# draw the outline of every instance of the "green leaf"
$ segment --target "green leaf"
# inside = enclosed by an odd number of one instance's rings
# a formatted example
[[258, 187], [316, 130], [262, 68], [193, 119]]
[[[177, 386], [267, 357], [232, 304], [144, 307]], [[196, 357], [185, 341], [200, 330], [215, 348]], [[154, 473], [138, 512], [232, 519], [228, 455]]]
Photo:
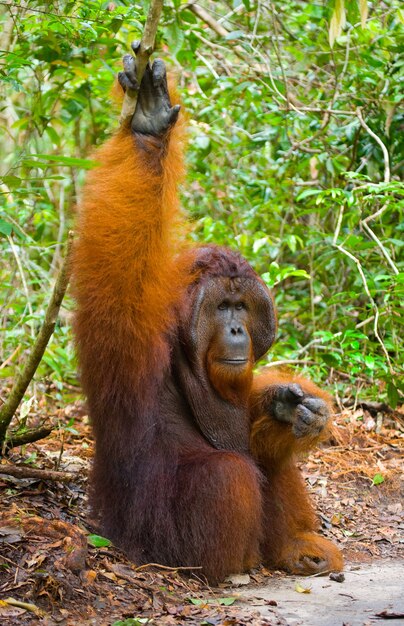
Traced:
[[338, 353], [322, 353], [321, 356], [325, 363], [330, 366], [333, 367], [337, 367], [341, 364], [342, 360], [342, 356]]
[[228, 596], [230, 597], [202, 599], [198, 598], [188, 598], [188, 601], [197, 606], [216, 605], [230, 606], [233, 605], [237, 598]]
[[330, 46], [333, 47], [335, 40], [341, 35], [342, 31], [345, 26], [346, 22], [346, 13], [344, 0], [335, 0], [335, 6], [333, 14], [330, 22], [329, 33], [329, 38]]
[[32, 397], [28, 400], [23, 402], [20, 407], [20, 419], [22, 419], [22, 420], [27, 417], [31, 409], [32, 404], [34, 399], [34, 397]]
[[58, 134], [54, 128], [52, 126], [48, 125], [45, 130], [54, 145], [59, 146], [60, 144], [60, 138]]
[[106, 538], [103, 537], [98, 535], [92, 534], [93, 535], [88, 535], [87, 538], [88, 543], [94, 547], [100, 548], [101, 547], [108, 547], [112, 545], [112, 542]]
[[322, 191], [318, 189], [308, 189], [304, 190], [297, 196], [296, 201], [299, 201], [307, 197], [313, 196], [322, 193]]
[[188, 601], [194, 605], [197, 606], [203, 606], [207, 604], [207, 600], [196, 598], [188, 598]]
[[176, 21], [166, 26], [164, 30], [165, 37], [173, 55], [176, 56], [181, 49], [183, 45], [185, 36], [183, 32]]
[[210, 146], [210, 140], [209, 136], [202, 134], [196, 136], [194, 140], [195, 144], [195, 145], [203, 150], [207, 150]]
[[1, 233], [6, 236], [10, 236], [13, 230], [13, 226], [9, 223], [4, 220], [0, 219], [0, 233]]
[[359, 8], [361, 20], [361, 28], [365, 28], [368, 15], [368, 4], [367, 0], [359, 0]]
[[[84, 159], [73, 157], [65, 157], [61, 155], [35, 154], [30, 156], [47, 161], [54, 162], [60, 164], [68, 166], [73, 166], [80, 167], [86, 169], [90, 169], [97, 165], [96, 161], [88, 159]], [[35, 164], [35, 160], [33, 163]]]
[[234, 40], [242, 38], [246, 35], [245, 34], [243, 31], [239, 30], [229, 32], [225, 37], [225, 40]]
[[390, 381], [387, 386], [387, 393], [389, 401], [390, 406], [394, 409], [396, 408], [399, 401], [399, 395], [398, 390], [394, 383]]
[[380, 473], [376, 473], [372, 481], [373, 485], [378, 485], [383, 483], [385, 479], [384, 480], [384, 476]]
[[268, 244], [268, 237], [266, 236], [255, 240], [253, 244], [253, 252], [256, 254], [260, 249]]
[[2, 177], [2, 182], [6, 185], [11, 189], [13, 189], [17, 187], [21, 184], [21, 178], [18, 177], [14, 175], [10, 174], [11, 175], [6, 175]]
[[375, 360], [373, 356], [371, 355], [366, 355], [364, 359], [366, 366], [370, 369], [374, 369], [375, 365]]
[[225, 597], [223, 598], [218, 598], [217, 600], [218, 604], [225, 606], [230, 606], [234, 604], [237, 598], [235, 597]]

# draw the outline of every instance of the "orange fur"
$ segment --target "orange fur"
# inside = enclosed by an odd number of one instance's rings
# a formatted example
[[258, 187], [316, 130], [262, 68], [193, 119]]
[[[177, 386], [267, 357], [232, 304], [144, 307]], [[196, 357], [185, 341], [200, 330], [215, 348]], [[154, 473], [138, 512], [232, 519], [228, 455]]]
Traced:
[[221, 364], [215, 354], [215, 344], [214, 339], [208, 352], [207, 363], [207, 371], [212, 385], [221, 397], [234, 404], [240, 404], [247, 405], [251, 391], [253, 378], [252, 365], [252, 353], [249, 361], [241, 371], [239, 369], [235, 370], [228, 366]]
[[318, 571], [316, 563], [312, 561], [318, 559], [323, 562], [319, 567], [324, 571], [340, 571], [344, 565], [341, 553], [333, 543], [318, 534], [319, 523], [310, 501], [303, 478], [294, 461], [290, 460], [286, 465], [266, 469], [267, 480], [263, 486], [264, 518], [263, 540], [261, 546], [262, 558], [267, 565], [273, 568], [285, 569], [291, 573], [302, 574], [312, 574]]
[[250, 444], [253, 455], [262, 465], [282, 464], [288, 461], [292, 455], [303, 453], [311, 449], [328, 434], [328, 427], [318, 436], [305, 437], [298, 439], [294, 436], [291, 426], [272, 419], [270, 415], [263, 413], [261, 398], [264, 391], [270, 394], [270, 388], [280, 384], [293, 383], [299, 384], [306, 393], [323, 399], [327, 404], [332, 415], [333, 405], [330, 395], [305, 378], [285, 371], [272, 369], [254, 376], [253, 388], [250, 398], [251, 415], [252, 419], [250, 438]]
[[250, 444], [252, 454], [262, 468], [267, 479], [263, 489], [264, 503], [264, 538], [261, 546], [263, 559], [269, 566], [285, 569], [291, 573], [302, 574], [313, 574], [320, 570], [339, 571], [343, 566], [342, 554], [333, 543], [317, 534], [318, 521], [311, 504], [304, 482], [296, 465], [296, 456], [308, 451], [327, 435], [328, 424], [320, 435], [296, 438], [292, 431], [291, 425], [277, 421], [269, 414], [263, 412], [262, 396], [270, 397], [271, 392], [278, 384], [298, 383], [306, 393], [324, 399], [332, 414], [332, 400], [328, 393], [320, 389], [309, 380], [282, 370], [270, 370], [255, 376], [252, 393], [250, 399], [252, 424], [250, 434]]
[[[261, 395], [272, 385], [293, 381], [330, 403], [329, 396], [304, 379], [273, 371], [252, 378], [252, 360], [240, 377], [234, 377], [231, 369], [221, 368], [214, 356], [215, 344], [206, 347], [201, 371], [195, 355], [184, 352], [184, 324], [188, 323], [204, 272], [216, 273], [228, 257], [252, 280], [259, 280], [245, 261], [226, 250], [211, 251], [217, 265], [206, 269], [202, 255], [189, 250], [184, 238], [186, 227], [179, 208], [177, 188], [183, 176], [184, 119], [183, 114], [164, 140], [132, 134], [129, 129], [121, 129], [94, 155], [100, 165], [88, 175], [81, 204], [73, 255], [73, 291], [78, 305], [74, 324], [81, 368], [82, 384], [87, 396], [96, 439], [92, 487], [93, 507], [102, 520], [102, 531], [138, 562], [157, 561], [171, 565], [203, 565], [203, 573], [214, 582], [233, 572], [244, 570], [258, 563], [260, 543], [263, 557], [268, 564], [292, 569], [305, 556], [323, 558], [335, 568], [339, 567], [338, 550], [315, 533], [316, 520], [293, 457], [315, 444], [318, 438], [296, 440], [289, 425], [278, 423], [262, 411]], [[196, 409], [208, 407], [213, 423], [219, 414], [236, 419], [248, 421], [248, 409], [251, 414], [251, 457], [244, 448], [216, 449], [198, 428], [190, 408], [190, 397], [181, 397], [178, 380], [181, 366], [187, 371], [181, 382], [201, 393], [192, 395]], [[206, 337], [209, 337], [209, 319], [205, 319]]]
[[[73, 291], [78, 305], [75, 327], [80, 359], [86, 388], [87, 359], [94, 359], [93, 345], [98, 343], [98, 389], [109, 393], [111, 386], [108, 382], [112, 376], [119, 376], [123, 386], [136, 384], [154, 367], [164, 367], [164, 362], [159, 361], [164, 353], [165, 333], [175, 321], [175, 306], [190, 279], [176, 260], [183, 223], [179, 209], [177, 187], [184, 174], [182, 147], [184, 139], [183, 124], [179, 121], [172, 131], [165, 147], [161, 148], [153, 138], [146, 142], [144, 151], [136, 149], [134, 137], [127, 131], [120, 131], [96, 153], [95, 158], [101, 164], [88, 175], [83, 194], [73, 255]], [[150, 156], [156, 159], [164, 149], [163, 166], [150, 169]]]

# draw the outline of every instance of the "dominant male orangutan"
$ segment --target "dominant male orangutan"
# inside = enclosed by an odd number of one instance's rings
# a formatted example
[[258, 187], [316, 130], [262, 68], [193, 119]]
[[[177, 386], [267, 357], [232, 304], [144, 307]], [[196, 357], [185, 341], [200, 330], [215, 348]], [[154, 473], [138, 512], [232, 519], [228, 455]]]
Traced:
[[[313, 447], [326, 430], [331, 410], [331, 398], [308, 380], [280, 372], [253, 374], [254, 364], [268, 351], [276, 335], [276, 318], [273, 302], [263, 281], [237, 252], [214, 245], [190, 247], [186, 242], [176, 189], [183, 174], [183, 124], [174, 93], [169, 94], [164, 63], [157, 59], [146, 71], [140, 87], [137, 108], [130, 125], [119, 130], [95, 155], [100, 164], [88, 176], [81, 205], [73, 261], [73, 285], [77, 306], [75, 327], [83, 387], [87, 396], [96, 442], [92, 484], [92, 506], [99, 519], [101, 531], [138, 563], [157, 562], [171, 566], [199, 566], [213, 584], [230, 574], [245, 571], [263, 561], [267, 566], [301, 574], [342, 569], [342, 556], [334, 544], [317, 534], [317, 520], [295, 461], [298, 454]], [[119, 81], [123, 88], [137, 88], [133, 57], [126, 57]]]

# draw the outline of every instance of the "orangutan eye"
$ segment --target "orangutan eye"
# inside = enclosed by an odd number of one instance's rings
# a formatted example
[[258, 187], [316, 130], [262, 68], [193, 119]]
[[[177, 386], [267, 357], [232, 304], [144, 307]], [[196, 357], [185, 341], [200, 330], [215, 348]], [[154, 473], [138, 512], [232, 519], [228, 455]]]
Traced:
[[227, 301], [223, 301], [218, 305], [218, 309], [221, 310], [227, 310], [229, 307], [229, 302]]
[[238, 310], [242, 310], [246, 309], [246, 306], [244, 302], [237, 302], [235, 305], [235, 309]]

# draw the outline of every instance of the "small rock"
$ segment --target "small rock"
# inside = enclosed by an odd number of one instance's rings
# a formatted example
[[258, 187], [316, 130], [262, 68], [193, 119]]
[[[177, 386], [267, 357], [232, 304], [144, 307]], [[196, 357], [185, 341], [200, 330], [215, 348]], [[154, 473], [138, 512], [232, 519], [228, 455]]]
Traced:
[[340, 573], [335, 572], [331, 572], [329, 576], [330, 580], [340, 583], [343, 583], [345, 580], [345, 576], [343, 572], [338, 572]]
[[251, 581], [249, 574], [235, 574], [227, 577], [225, 581], [229, 582], [234, 586], [241, 586], [248, 585]]

